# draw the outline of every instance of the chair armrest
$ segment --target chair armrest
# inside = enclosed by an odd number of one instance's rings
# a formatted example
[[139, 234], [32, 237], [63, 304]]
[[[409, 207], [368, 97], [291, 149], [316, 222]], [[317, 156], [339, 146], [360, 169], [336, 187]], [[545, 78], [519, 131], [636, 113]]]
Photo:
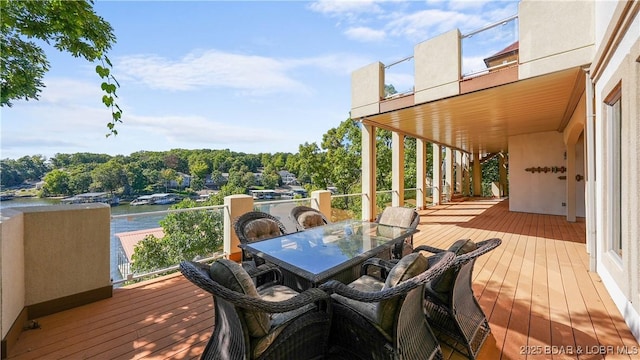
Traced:
[[454, 262], [454, 266], [458, 266], [469, 261], [478, 257], [494, 249], [502, 243], [502, 240], [499, 238], [492, 238], [487, 240], [481, 241], [476, 243], [477, 247], [476, 250], [457, 256]]
[[253, 278], [263, 275], [267, 274], [272, 273], [277, 280], [277, 283], [281, 283], [282, 275], [281, 271], [277, 265], [270, 263], [267, 263], [256, 266], [245, 267], [245, 269], [249, 275]]
[[415, 247], [413, 250], [413, 252], [424, 251], [434, 254], [441, 253], [446, 251], [448, 250], [433, 247], [426, 245], [420, 245], [422, 246]]
[[234, 305], [245, 309], [270, 313], [281, 313], [291, 311], [313, 303], [317, 305], [318, 309], [326, 311], [329, 309], [330, 297], [328, 293], [317, 288], [311, 288], [289, 299], [276, 302], [268, 301], [231, 290], [212, 280], [209, 276], [209, 270], [207, 265], [197, 263], [189, 261], [184, 261], [180, 263], [180, 270], [186, 278], [196, 285], [214, 296], [218, 296], [230, 302]]
[[386, 274], [388, 274], [395, 264], [387, 260], [382, 259], [378, 258], [369, 258], [362, 264], [361, 269], [361, 275], [367, 275], [369, 267], [376, 267], [380, 269], [381, 273], [381, 278], [384, 279], [386, 278]]
[[395, 286], [376, 292], [369, 292], [361, 291], [346, 285], [336, 280], [332, 280], [320, 285], [319, 289], [321, 289], [330, 293], [334, 293], [357, 301], [366, 302], [378, 302], [392, 298], [406, 293], [442, 275], [452, 264], [455, 256], [452, 252], [446, 252], [436, 264], [420, 274], [404, 281]]

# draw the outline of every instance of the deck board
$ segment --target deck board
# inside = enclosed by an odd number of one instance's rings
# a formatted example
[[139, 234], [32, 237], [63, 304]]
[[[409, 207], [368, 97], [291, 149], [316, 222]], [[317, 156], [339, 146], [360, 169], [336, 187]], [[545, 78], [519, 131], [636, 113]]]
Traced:
[[[618, 348], [638, 349], [638, 345], [597, 274], [588, 271], [589, 259], [584, 242], [586, 227], [583, 218], [571, 224], [560, 216], [510, 212], [507, 200], [481, 200], [443, 204], [421, 211], [420, 231], [414, 237], [414, 245], [427, 244], [445, 249], [458, 239], [467, 238], [477, 241], [499, 236], [504, 244], [477, 259], [473, 275], [473, 291], [489, 320], [492, 331], [479, 354], [481, 360], [508, 359], [632, 359], [630, 355], [618, 354]], [[9, 353], [9, 359], [67, 359], [84, 358], [107, 359], [197, 359], [206, 345], [214, 322], [211, 297], [179, 275], [175, 274], [114, 290], [112, 298], [37, 319], [41, 329], [24, 331]], [[463, 359], [461, 355], [444, 346], [443, 351], [446, 359]], [[575, 350], [580, 345], [584, 354], [578, 357]]]

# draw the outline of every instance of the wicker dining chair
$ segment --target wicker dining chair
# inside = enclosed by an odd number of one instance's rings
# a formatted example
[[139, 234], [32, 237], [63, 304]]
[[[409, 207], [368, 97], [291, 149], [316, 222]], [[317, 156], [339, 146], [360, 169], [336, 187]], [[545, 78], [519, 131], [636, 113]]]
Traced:
[[[415, 209], [395, 206], [387, 206], [377, 217], [375, 221], [380, 224], [398, 226], [414, 229], [416, 229], [420, 221], [420, 215]], [[399, 259], [403, 256], [413, 252], [413, 237], [412, 235], [404, 239], [404, 241], [395, 245], [390, 254], [390, 258]]]
[[322, 226], [330, 223], [323, 213], [316, 209], [306, 206], [297, 206], [292, 208], [290, 212], [290, 216], [293, 221], [296, 225], [297, 231], [302, 231], [306, 229], [318, 226]]
[[[251, 211], [236, 217], [233, 222], [233, 227], [241, 244], [247, 244], [253, 242], [287, 234], [286, 228], [280, 220], [273, 216], [267, 213], [258, 211]], [[258, 266], [265, 263], [263, 259], [257, 257], [253, 257], [250, 253], [242, 250], [242, 258], [243, 266], [249, 267], [253, 265]]]
[[319, 289], [312, 288], [300, 293], [281, 284], [273, 283], [256, 288], [250, 276], [239, 264], [227, 259], [219, 259], [210, 266], [194, 262], [185, 261], [180, 264], [180, 270], [187, 279], [212, 295], [214, 306], [214, 321], [213, 332], [200, 359], [232, 360], [255, 359], [324, 359], [326, 354], [331, 319], [329, 294]]
[[342, 358], [375, 359], [442, 359], [442, 353], [439, 343], [432, 331], [423, 313], [424, 284], [443, 273], [454, 258], [453, 253], [443, 253], [441, 260], [431, 267], [429, 260], [420, 254], [414, 253], [404, 257], [391, 268], [386, 279], [380, 279], [369, 276], [366, 267], [371, 262], [366, 262], [362, 270], [363, 276], [348, 285], [332, 279], [319, 287], [331, 293], [333, 317], [329, 343], [331, 354], [339, 354]]
[[[246, 244], [287, 234], [286, 226], [277, 218], [267, 213], [258, 211], [251, 211], [236, 217], [233, 222], [233, 227], [241, 244]], [[249, 273], [260, 272], [260, 268], [268, 267], [271, 268], [278, 268], [273, 264], [267, 263], [261, 258], [252, 256], [252, 254], [242, 249], [241, 253], [242, 265]], [[273, 280], [272, 273], [266, 272], [266, 275], [255, 277], [256, 285], [260, 285]]]
[[472, 273], [475, 261], [478, 257], [494, 249], [502, 243], [501, 239], [494, 238], [475, 243], [468, 239], [458, 240], [446, 250], [424, 245], [415, 248], [414, 252], [424, 251], [434, 254], [440, 254], [451, 251], [457, 255], [451, 267], [441, 275], [428, 282], [425, 287], [425, 310], [428, 320], [439, 339], [470, 359], [475, 359], [485, 340], [491, 331], [486, 317], [473, 294], [472, 283]]

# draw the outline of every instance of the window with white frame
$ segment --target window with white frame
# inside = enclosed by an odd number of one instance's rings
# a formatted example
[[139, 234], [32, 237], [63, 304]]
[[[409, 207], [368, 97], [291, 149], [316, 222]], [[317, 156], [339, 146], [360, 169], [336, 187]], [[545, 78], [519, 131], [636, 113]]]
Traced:
[[607, 149], [608, 155], [608, 190], [609, 196], [608, 203], [610, 212], [610, 234], [609, 249], [620, 256], [622, 256], [623, 248], [621, 232], [622, 224], [621, 216], [622, 196], [622, 143], [621, 139], [622, 133], [622, 100], [621, 87], [619, 84], [607, 98], [606, 103], [608, 107], [607, 111], [608, 125], [607, 125], [609, 145]]

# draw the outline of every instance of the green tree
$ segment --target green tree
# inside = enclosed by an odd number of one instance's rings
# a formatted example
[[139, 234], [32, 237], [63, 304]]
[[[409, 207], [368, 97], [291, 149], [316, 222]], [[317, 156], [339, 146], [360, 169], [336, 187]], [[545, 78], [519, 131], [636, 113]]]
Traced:
[[202, 178], [195, 176], [194, 175], [191, 179], [190, 184], [190, 188], [194, 191], [198, 191], [203, 189], [204, 187], [204, 181]]
[[147, 185], [146, 178], [144, 175], [144, 170], [138, 162], [130, 162], [125, 165], [125, 171], [127, 178], [129, 187], [133, 190], [132, 191], [137, 193], [142, 191]]
[[[223, 239], [223, 224], [222, 213], [218, 210], [197, 210], [185, 212], [177, 212], [171, 213], [164, 219], [160, 223], [165, 234], [163, 238], [159, 239], [149, 235], [134, 248], [132, 268], [134, 272], [146, 272], [177, 264], [183, 260], [192, 260], [197, 257], [208, 257], [221, 250]], [[172, 206], [171, 209], [180, 209], [191, 208], [202, 205], [190, 199], [186, 199], [181, 202]]]
[[322, 147], [327, 151], [325, 159], [329, 176], [329, 182], [338, 189], [339, 192], [345, 194], [350, 193], [354, 186], [360, 182], [361, 174], [361, 137], [360, 129], [355, 121], [351, 119], [347, 119], [340, 124], [337, 128], [331, 129], [323, 136]]
[[41, 155], [36, 155], [32, 156], [25, 156], [20, 158], [15, 162], [18, 168], [25, 180], [40, 181], [44, 175], [44, 174], [48, 172], [49, 168], [45, 162], [45, 158]]
[[160, 179], [164, 185], [165, 189], [165, 191], [168, 191], [168, 188], [172, 180], [173, 181], [179, 181], [180, 177], [176, 170], [167, 168], [169, 169], [165, 169], [160, 172]]
[[11, 159], [5, 159], [0, 161], [0, 184], [2, 184], [2, 187], [9, 187], [21, 184], [23, 183], [25, 179], [23, 173], [22, 175], [20, 171], [18, 165], [16, 161]]
[[69, 178], [68, 183], [69, 191], [73, 194], [77, 194], [89, 192], [93, 181], [90, 170], [90, 166], [86, 164], [82, 164], [73, 167], [69, 169]]
[[280, 181], [280, 177], [277, 172], [273, 171], [265, 172], [263, 172], [262, 181], [263, 185], [265, 189], [274, 189], [278, 186]]
[[211, 173], [211, 179], [214, 185], [218, 187], [220, 187], [225, 184], [226, 181], [224, 177], [223, 176], [221, 171], [216, 169]]
[[116, 39], [110, 24], [94, 12], [92, 0], [82, 1], [61, 1], [57, 0], [39, 1], [30, 1], [2, 0], [0, 4], [0, 24], [0, 47], [2, 51], [2, 61], [0, 67], [0, 106], [12, 106], [12, 101], [20, 99], [28, 100], [32, 99], [37, 100], [44, 85], [43, 78], [50, 66], [44, 51], [34, 40], [38, 40], [48, 44], [60, 51], [67, 52], [75, 57], [81, 57], [91, 62], [99, 61], [100, 65], [96, 65], [96, 71], [103, 80], [101, 87], [105, 94], [101, 100], [112, 111], [112, 119], [107, 125], [110, 132], [107, 136], [117, 133], [115, 126], [121, 119], [122, 111], [116, 103], [116, 89], [119, 85], [110, 70], [112, 66], [106, 54]]
[[189, 166], [189, 171], [191, 175], [203, 179], [211, 172], [210, 166], [208, 165], [204, 159], [191, 160], [191, 158], [190, 157]]
[[123, 165], [118, 161], [112, 159], [106, 163], [96, 166], [91, 173], [93, 181], [92, 187], [98, 190], [113, 192], [122, 187], [124, 183], [123, 181], [126, 177]]
[[296, 165], [297, 169], [297, 179], [303, 183], [312, 184], [317, 188], [325, 189], [330, 183], [328, 165], [325, 158], [327, 153], [322, 152], [316, 143], [306, 143], [299, 145], [299, 153], [298, 160]]
[[69, 181], [69, 174], [65, 171], [59, 169], [55, 169], [50, 172], [44, 177], [43, 193], [45, 196], [60, 195], [69, 195], [71, 194], [68, 187]]

